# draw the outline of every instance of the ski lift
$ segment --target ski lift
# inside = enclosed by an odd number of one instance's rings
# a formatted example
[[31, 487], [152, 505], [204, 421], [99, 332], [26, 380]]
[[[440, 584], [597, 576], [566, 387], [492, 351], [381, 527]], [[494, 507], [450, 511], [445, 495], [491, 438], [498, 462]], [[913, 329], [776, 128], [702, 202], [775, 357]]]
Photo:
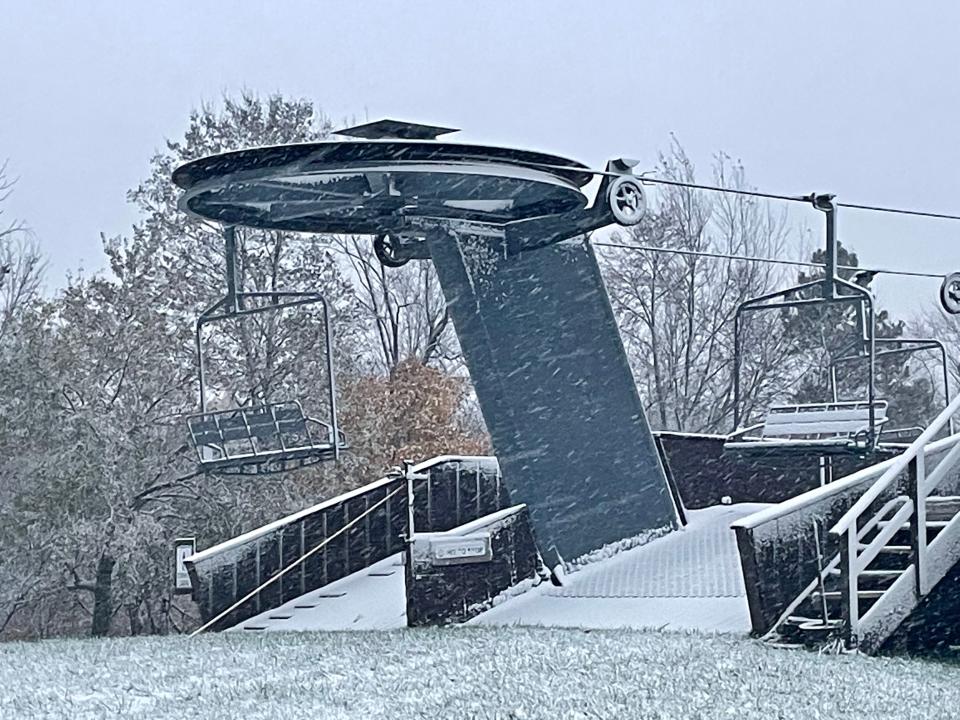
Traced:
[[[288, 471], [327, 461], [336, 461], [348, 445], [338, 425], [329, 307], [322, 294], [314, 292], [242, 292], [237, 289], [235, 228], [225, 227], [227, 294], [203, 312], [197, 320], [195, 338], [199, 372], [200, 412], [187, 418], [187, 425], [201, 472], [225, 475], [262, 475]], [[207, 409], [206, 377], [202, 349], [202, 330], [209, 323], [318, 303], [323, 307], [329, 422], [306, 416], [299, 401], [272, 402], [213, 411]]]
[[[837, 207], [832, 195], [811, 195], [809, 199], [815, 208], [826, 214], [826, 265], [824, 278], [749, 299], [739, 304], [734, 321], [733, 411], [735, 430], [726, 440], [723, 450], [741, 455], [769, 456], [787, 454], [818, 455], [824, 459], [839, 454], [870, 456], [877, 452], [880, 435], [887, 420], [887, 402], [876, 398], [875, 381], [876, 347], [877, 341], [873, 295], [865, 287], [841, 278], [837, 272], [836, 220]], [[850, 401], [838, 401], [835, 383], [833, 401], [819, 404], [779, 405], [770, 408], [764, 422], [745, 428], [740, 428], [742, 405], [740, 375], [742, 360], [742, 324], [745, 313], [784, 308], [808, 308], [812, 306], [852, 304], [856, 310], [860, 336], [857, 342], [861, 350], [854, 358], [865, 362], [867, 369], [866, 398]], [[819, 290], [819, 297], [803, 297], [808, 292]], [[844, 356], [843, 362], [854, 359]]]

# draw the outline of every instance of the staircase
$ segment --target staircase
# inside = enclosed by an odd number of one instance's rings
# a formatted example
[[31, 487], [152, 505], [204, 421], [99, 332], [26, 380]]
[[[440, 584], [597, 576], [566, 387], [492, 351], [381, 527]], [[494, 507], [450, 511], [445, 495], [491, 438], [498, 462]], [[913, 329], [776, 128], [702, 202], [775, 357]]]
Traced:
[[960, 398], [956, 398], [902, 455], [879, 466], [876, 480], [832, 527], [824, 528], [813, 522], [810, 528], [820, 559], [817, 576], [787, 608], [765, 638], [779, 645], [815, 647], [833, 646], [876, 653], [960, 560], [960, 434], [933, 442], [960, 408]]
[[[839, 552], [825, 566], [821, 581], [815, 581], [769, 639], [777, 645], [816, 648], [844, 642], [845, 632], [843, 601], [846, 588], [840, 564]], [[893, 534], [882, 539], [875, 557], [858, 575], [857, 592], [857, 603], [860, 613], [867, 615], [871, 609], [904, 575], [912, 573], [911, 553], [912, 547], [911, 524], [905, 521], [894, 528], [891, 518], [909, 502], [908, 496], [899, 496], [886, 505], [886, 517], [882, 516], [864, 533], [858, 546], [861, 551], [871, 547], [881, 533], [893, 528]], [[960, 496], [933, 496], [926, 499], [926, 544], [931, 544], [941, 532], [960, 512]]]

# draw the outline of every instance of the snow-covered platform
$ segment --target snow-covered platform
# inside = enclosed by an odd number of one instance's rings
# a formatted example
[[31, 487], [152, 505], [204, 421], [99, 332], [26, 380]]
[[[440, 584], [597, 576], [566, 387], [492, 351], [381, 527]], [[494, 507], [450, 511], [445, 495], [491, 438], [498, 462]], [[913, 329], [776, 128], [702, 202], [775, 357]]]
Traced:
[[398, 553], [364, 569], [247, 620], [231, 630], [264, 631], [310, 631], [385, 630], [406, 627], [405, 579], [402, 553]]
[[767, 506], [747, 503], [688, 511], [689, 523], [685, 528], [605, 560], [599, 561], [567, 576], [563, 588], [545, 584], [503, 602], [472, 620], [473, 624], [603, 628], [662, 628], [745, 633], [750, 630], [749, 614], [734, 533], [730, 528], [731, 523]]
[[[689, 524], [684, 528], [640, 546], [596, 562], [568, 575], [562, 588], [545, 583], [505, 600], [471, 620], [470, 624], [602, 628], [660, 628], [742, 633], [750, 631], [749, 615], [732, 522], [768, 506], [761, 504], [739, 504], [688, 511]], [[311, 631], [386, 630], [406, 627], [403, 555], [398, 553], [365, 569], [245, 621], [235, 629], [254, 631]]]

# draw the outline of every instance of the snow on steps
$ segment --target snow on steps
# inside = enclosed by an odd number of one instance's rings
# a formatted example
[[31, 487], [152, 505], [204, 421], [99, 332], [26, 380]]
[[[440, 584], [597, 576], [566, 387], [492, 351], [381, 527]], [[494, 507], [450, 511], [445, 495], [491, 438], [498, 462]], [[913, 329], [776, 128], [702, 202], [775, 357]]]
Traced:
[[229, 630], [262, 631], [330, 631], [353, 630], [389, 630], [406, 627], [406, 607], [403, 554], [397, 553], [375, 564], [256, 616]]

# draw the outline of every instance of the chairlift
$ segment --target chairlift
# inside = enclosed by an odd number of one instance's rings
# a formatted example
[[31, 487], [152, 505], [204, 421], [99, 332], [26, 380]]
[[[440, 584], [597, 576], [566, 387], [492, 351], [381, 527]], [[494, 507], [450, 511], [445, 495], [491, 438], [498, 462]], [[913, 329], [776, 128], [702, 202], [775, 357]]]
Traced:
[[[733, 411], [735, 431], [728, 436], [723, 450], [741, 455], [770, 457], [788, 454], [819, 455], [822, 459], [842, 454], [868, 456], [876, 454], [883, 427], [887, 421], [887, 401], [876, 398], [875, 371], [877, 346], [874, 300], [869, 290], [837, 275], [836, 216], [837, 208], [832, 195], [810, 195], [810, 202], [826, 216], [826, 265], [824, 278], [749, 299], [739, 304], [734, 321]], [[813, 404], [778, 405], [770, 408], [764, 422], [745, 428], [741, 427], [742, 398], [741, 394], [742, 332], [743, 318], [746, 313], [786, 308], [805, 309], [816, 305], [852, 305], [856, 308], [859, 327], [858, 344], [861, 350], [855, 357], [865, 363], [867, 370], [866, 398], [849, 401], [839, 401], [834, 383], [834, 396], [831, 402]], [[818, 290], [819, 297], [803, 297]], [[855, 359], [844, 357], [843, 362]], [[835, 371], [830, 374], [835, 381]]]
[[[327, 461], [336, 461], [348, 445], [338, 423], [329, 308], [324, 296], [316, 292], [244, 292], [237, 289], [235, 228], [230, 226], [224, 228], [227, 294], [203, 312], [196, 322], [195, 338], [199, 372], [200, 412], [187, 417], [187, 425], [201, 472], [223, 475], [263, 475], [288, 471]], [[306, 416], [299, 401], [266, 402], [259, 404], [212, 411], [207, 408], [206, 376], [202, 348], [202, 330], [207, 325], [219, 321], [319, 303], [323, 307], [329, 422]]]

